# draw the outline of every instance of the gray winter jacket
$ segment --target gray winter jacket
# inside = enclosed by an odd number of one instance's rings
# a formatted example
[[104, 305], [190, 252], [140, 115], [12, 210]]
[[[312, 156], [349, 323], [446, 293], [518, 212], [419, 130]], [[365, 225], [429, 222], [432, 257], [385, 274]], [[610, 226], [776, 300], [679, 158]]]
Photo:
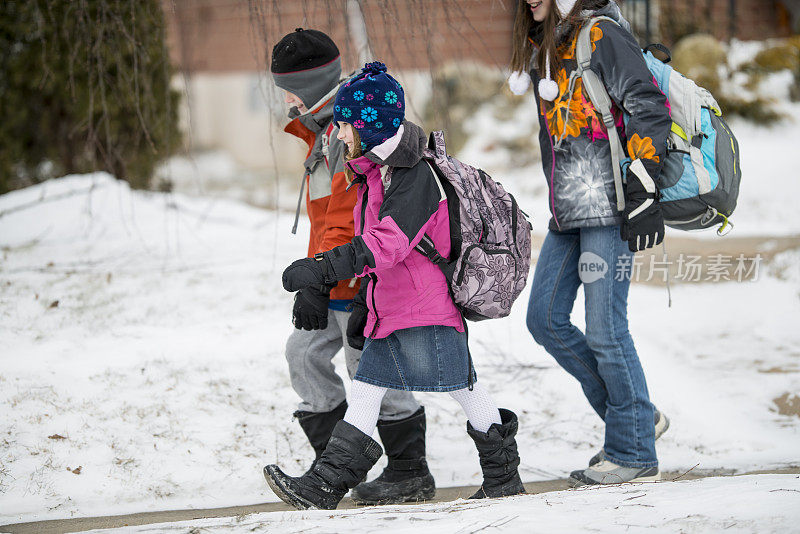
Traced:
[[[600, 114], [595, 111], [578, 77], [571, 99], [567, 88], [570, 75], [576, 67], [575, 50], [578, 32], [565, 25], [559, 28], [561, 67], [554, 69], [553, 79], [559, 86], [559, 96], [552, 103], [539, 98], [538, 90], [539, 72], [534, 67], [531, 71], [539, 109], [540, 138], [543, 166], [549, 189], [549, 203], [552, 216], [549, 227], [556, 232], [584, 227], [607, 226], [621, 224], [621, 213], [617, 210], [611, 152], [607, 131]], [[620, 22], [623, 27], [610, 21], [600, 21], [591, 32], [593, 48], [590, 68], [603, 80], [614, 105], [613, 111], [620, 137], [631, 159], [641, 159], [649, 174], [654, 178], [658, 176], [666, 153], [666, 141], [672, 123], [666, 98], [657, 85], [643, 58], [640, 47], [627, 29], [630, 25], [622, 18], [617, 4], [612, 1], [605, 7], [594, 12], [584, 12], [584, 21], [593, 16], [604, 15]], [[536, 35], [531, 35], [531, 41], [538, 47]], [[623, 121], [623, 109], [630, 118]], [[536, 64], [536, 52], [532, 64]]]

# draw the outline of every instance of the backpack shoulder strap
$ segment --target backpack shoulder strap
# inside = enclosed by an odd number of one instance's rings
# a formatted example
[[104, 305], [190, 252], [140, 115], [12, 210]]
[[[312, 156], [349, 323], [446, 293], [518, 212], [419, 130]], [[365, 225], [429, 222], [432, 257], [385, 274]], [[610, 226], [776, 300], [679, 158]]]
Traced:
[[[440, 255], [436, 249], [432, 239], [426, 232], [415, 248], [419, 252], [431, 260], [434, 264], [441, 265], [448, 262], [448, 260]], [[438, 187], [440, 196], [440, 201], [447, 198], [439, 176], [434, 168], [435, 164], [436, 163], [427, 158], [422, 158], [428, 166]], [[433, 140], [433, 132], [431, 135], [431, 140]]]
[[427, 148], [434, 154], [436, 158], [445, 158], [447, 154], [446, 153], [446, 148], [444, 136], [444, 131], [432, 131], [429, 136]]
[[333, 131], [335, 127], [335, 123], [332, 119], [322, 136], [322, 153], [327, 167], [330, 168], [329, 156], [330, 138]]
[[579, 34], [576, 45], [576, 58], [580, 70], [588, 69], [591, 59], [592, 50], [591, 31], [597, 23], [604, 21], [608, 21], [618, 25], [614, 19], [604, 16], [599, 16], [588, 19], [582, 27]]
[[425, 256], [435, 264], [440, 265], [447, 263], [447, 259], [441, 256], [436, 249], [434, 243], [430, 237], [426, 232], [423, 236], [419, 243], [414, 249]]
[[601, 79], [590, 67], [592, 50], [591, 31], [595, 24], [602, 20], [607, 20], [617, 24], [614, 20], [608, 17], [593, 17], [586, 22], [580, 31], [576, 45], [576, 58], [578, 65], [578, 72], [583, 81], [583, 87], [596, 111], [601, 114], [603, 122], [607, 129], [612, 156], [615, 190], [617, 201], [617, 209], [623, 212], [625, 205], [621, 172], [621, 165], [625, 158], [625, 153], [616, 128], [613, 115], [611, 111], [612, 103], [607, 91]]

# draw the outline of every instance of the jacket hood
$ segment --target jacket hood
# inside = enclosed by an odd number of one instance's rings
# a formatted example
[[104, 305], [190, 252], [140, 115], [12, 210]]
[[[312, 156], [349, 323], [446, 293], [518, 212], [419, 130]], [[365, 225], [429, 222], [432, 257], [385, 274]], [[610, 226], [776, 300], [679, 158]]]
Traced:
[[[624, 18], [618, 5], [615, 0], [610, 0], [606, 6], [593, 10], [585, 10], [581, 12], [580, 24], [592, 17], [603, 16], [611, 18], [627, 31], [631, 31], [630, 23]], [[534, 59], [538, 52], [538, 48], [542, 41], [542, 24], [537, 24], [529, 31], [529, 36], [537, 46], [534, 50]], [[557, 42], [561, 43], [569, 35], [574, 27], [570, 24], [562, 22], [556, 29]]]
[[611, 0], [606, 6], [594, 11], [585, 11], [586, 19], [597, 16], [605, 16], [614, 20], [627, 31], [631, 33], [631, 25], [623, 16], [619, 7], [615, 1]]
[[289, 115], [293, 119], [284, 127], [284, 132], [295, 136], [306, 142], [309, 148], [309, 152], [304, 163], [305, 169], [312, 169], [315, 163], [323, 158], [322, 149], [322, 133], [326, 130], [332, 121], [334, 104], [333, 99], [334, 93], [330, 93], [322, 98], [309, 112], [302, 114], [297, 114], [297, 108], [293, 107]]
[[396, 135], [367, 152], [364, 157], [377, 164], [393, 167], [412, 167], [420, 161], [427, 143], [427, 138], [423, 129], [414, 123], [406, 120], [401, 125]]
[[293, 108], [289, 115], [293, 119], [299, 122], [313, 133], [316, 134], [324, 130], [330, 122], [333, 116], [333, 97], [339, 85], [327, 94], [308, 112], [304, 114], [297, 114], [297, 108]]

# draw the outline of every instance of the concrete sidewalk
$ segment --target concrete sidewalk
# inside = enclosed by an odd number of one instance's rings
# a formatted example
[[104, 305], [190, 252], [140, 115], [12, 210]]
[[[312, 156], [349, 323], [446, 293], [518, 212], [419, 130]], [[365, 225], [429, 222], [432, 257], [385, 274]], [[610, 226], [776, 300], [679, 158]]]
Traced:
[[[25, 534], [31, 533], [48, 534], [75, 532], [97, 529], [164, 523], [210, 518], [243, 516], [256, 513], [288, 511], [293, 509], [281, 501], [254, 505], [207, 509], [156, 511], [114, 516], [78, 518], [22, 523], [0, 526], [0, 533]], [[689, 480], [714, 476], [736, 476], [729, 470], [705, 470], [689, 469], [684, 472], [663, 472], [662, 476], [664, 481]], [[477, 486], [464, 486], [460, 487], [438, 488], [435, 498], [429, 502], [446, 502], [468, 497], [477, 490]], [[536, 494], [564, 490], [570, 488], [566, 479], [553, 480], [525, 483], [527, 493]], [[757, 471], [738, 474], [800, 474], [800, 466], [782, 469]], [[344, 498], [338, 509], [358, 508], [349, 498]]]

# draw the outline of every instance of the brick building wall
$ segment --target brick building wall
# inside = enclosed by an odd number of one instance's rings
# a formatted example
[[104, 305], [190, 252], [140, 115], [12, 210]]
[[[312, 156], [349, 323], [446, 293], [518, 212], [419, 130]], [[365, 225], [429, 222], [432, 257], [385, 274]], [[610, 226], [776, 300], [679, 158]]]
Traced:
[[[275, 2], [268, 0], [164, 0], [168, 23], [170, 48], [174, 62], [190, 72], [256, 71], [264, 69], [272, 47], [279, 38], [299, 26], [319, 29], [331, 35], [341, 49], [346, 69], [355, 68], [358, 62], [353, 38], [348, 32], [347, 0], [304, 0]], [[506, 65], [510, 55], [510, 38], [516, 0], [361, 0], [363, 13], [376, 57], [383, 58], [393, 69], [426, 69], [452, 59], [471, 59], [499, 67]], [[651, 22], [662, 31], [654, 30], [654, 35], [671, 44], [671, 36], [700, 31], [710, 32], [721, 39], [728, 39], [733, 29], [738, 38], [747, 40], [789, 35], [790, 31], [790, 14], [779, 0], [649, 0], [651, 7]], [[647, 0], [620, 0], [621, 5], [631, 13], [641, 13]], [[643, 19], [637, 15], [631, 18], [641, 25]], [[731, 19], [731, 4], [735, 5], [735, 18]]]
[[742, 40], [759, 40], [774, 37], [785, 37], [791, 33], [791, 18], [784, 4], [778, 0], [660, 0], [661, 20], [662, 26], [685, 26], [685, 31], [693, 30], [711, 33], [719, 39], [726, 40], [733, 35]]
[[[328, 33], [340, 47], [346, 68], [354, 69], [358, 62], [354, 39], [348, 32], [347, 0], [308, 0], [289, 2], [230, 0], [165, 0], [170, 48], [173, 61], [189, 72], [253, 71], [265, 69], [273, 45], [284, 35], [297, 27], [315, 28]], [[362, 1], [363, 13], [376, 57], [382, 58], [394, 69], [423, 69], [451, 59], [473, 59], [500, 67], [506, 64], [510, 55], [510, 35], [513, 19], [514, 0], [426, 0], [374, 1]]]

